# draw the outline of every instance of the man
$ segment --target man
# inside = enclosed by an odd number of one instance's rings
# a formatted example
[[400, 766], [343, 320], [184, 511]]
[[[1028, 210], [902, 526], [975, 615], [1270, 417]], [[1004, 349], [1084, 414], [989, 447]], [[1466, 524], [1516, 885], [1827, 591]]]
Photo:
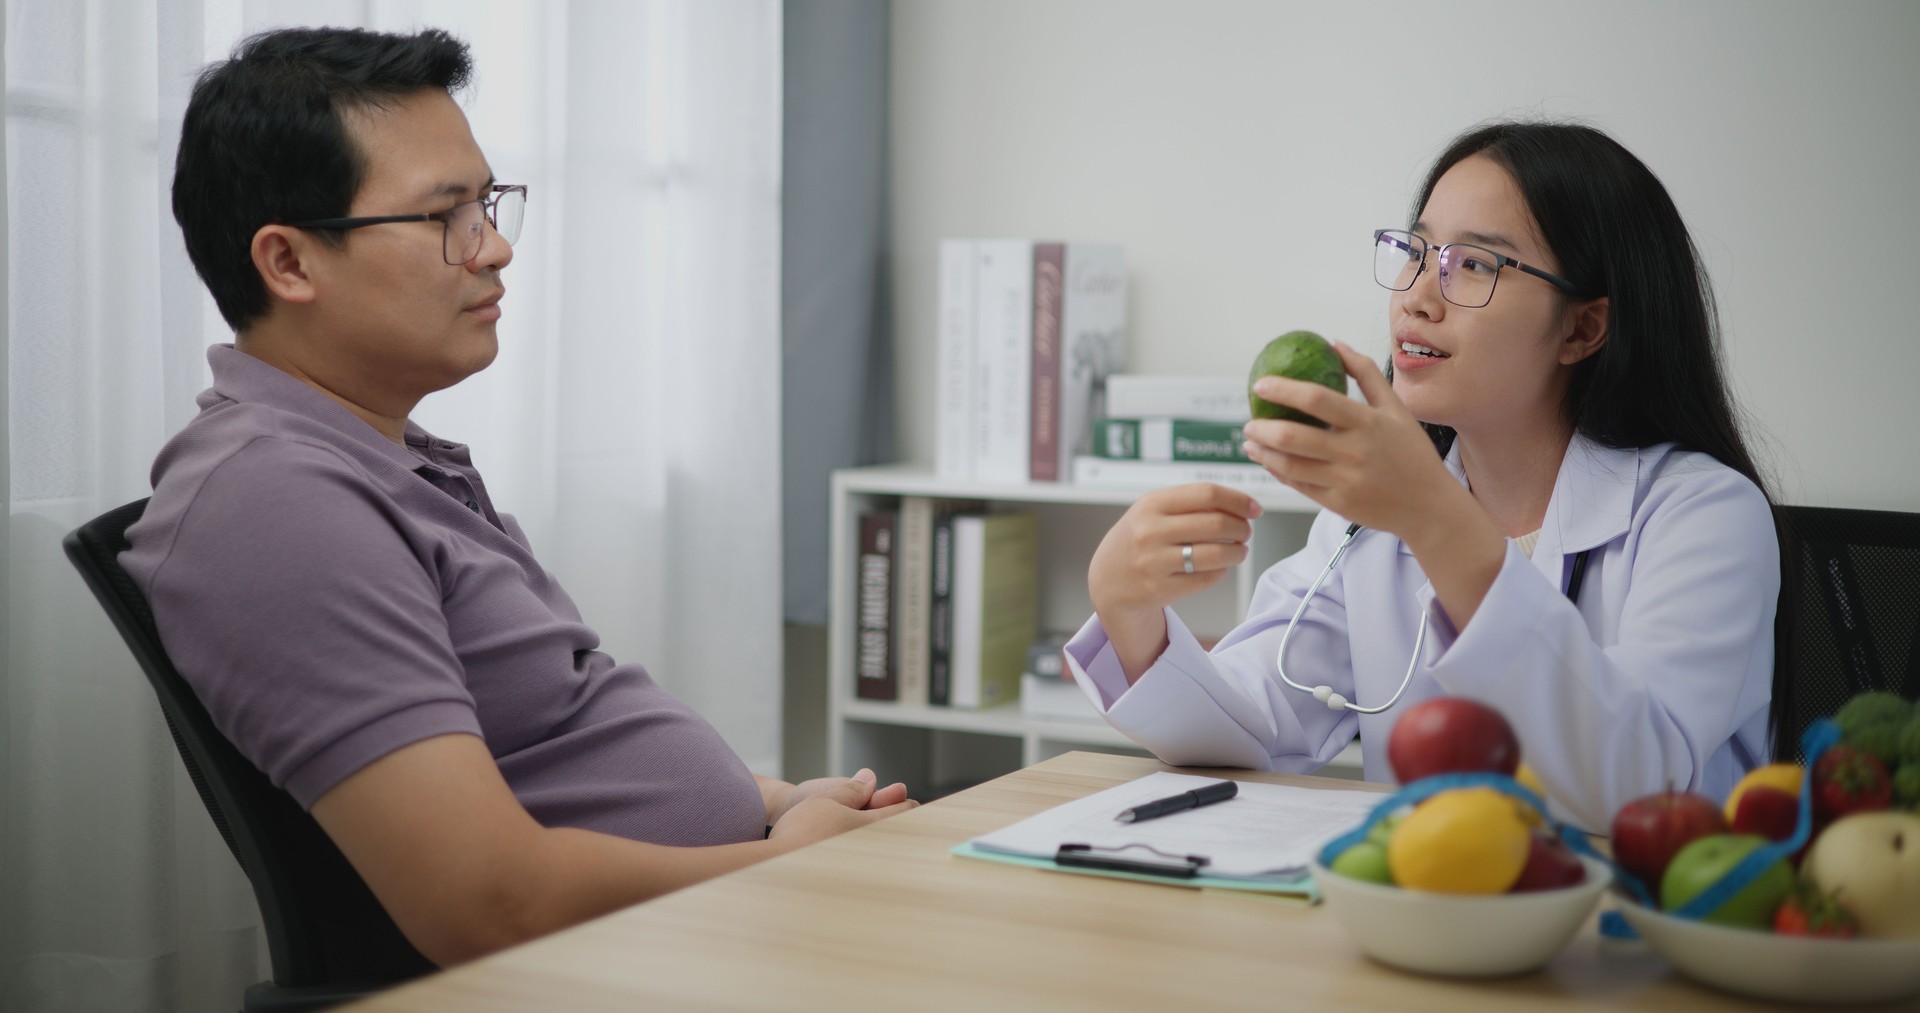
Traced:
[[471, 72], [465, 45], [438, 30], [403, 36], [340, 29], [296, 29], [255, 36], [199, 79], [184, 119], [173, 202], [192, 260], [237, 337], [209, 351], [215, 385], [198, 398], [203, 412], [161, 452], [153, 471], [155, 494], [122, 562], [147, 594], [169, 652], [226, 736], [317, 818], [416, 947], [438, 964], [453, 964], [911, 808], [903, 784], [877, 789], [870, 772], [794, 785], [752, 775], [711, 726], [633, 665], [615, 664], [508, 516], [497, 514], [465, 448], [433, 437], [407, 420], [419, 400], [486, 367], [497, 353], [496, 325], [526, 189], [498, 184], [453, 97]]

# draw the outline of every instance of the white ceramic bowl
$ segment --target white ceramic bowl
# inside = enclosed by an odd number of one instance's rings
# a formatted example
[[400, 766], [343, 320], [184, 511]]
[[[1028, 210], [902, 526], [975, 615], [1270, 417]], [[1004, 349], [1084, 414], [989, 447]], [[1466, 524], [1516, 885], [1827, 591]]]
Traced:
[[1794, 937], [1709, 924], [1664, 914], [1618, 897], [1617, 907], [1648, 944], [1685, 975], [1721, 989], [1771, 1000], [1821, 1004], [1878, 1002], [1920, 993], [1920, 939], [1871, 940]]
[[1605, 864], [1582, 855], [1588, 876], [1582, 884], [1555, 890], [1499, 895], [1457, 895], [1411, 890], [1357, 880], [1334, 873], [1316, 861], [1309, 867], [1326, 903], [1364, 953], [1381, 962], [1412, 971], [1451, 976], [1493, 976], [1517, 974], [1536, 969], [1551, 960], [1578, 931], [1613, 878]]

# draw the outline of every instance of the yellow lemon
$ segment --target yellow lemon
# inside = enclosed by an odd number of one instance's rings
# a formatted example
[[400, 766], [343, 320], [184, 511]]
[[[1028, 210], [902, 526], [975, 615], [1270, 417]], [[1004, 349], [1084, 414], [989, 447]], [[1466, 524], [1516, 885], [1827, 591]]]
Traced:
[[1804, 773], [1801, 765], [1789, 763], [1776, 763], [1753, 769], [1739, 781], [1728, 797], [1724, 807], [1724, 814], [1729, 823], [1733, 821], [1740, 799], [1748, 788], [1756, 786], [1765, 786], [1778, 789], [1796, 797], [1800, 794]]
[[1388, 845], [1388, 859], [1393, 880], [1401, 887], [1447, 893], [1489, 894], [1506, 892], [1518, 878], [1525, 864], [1530, 846], [1530, 833], [1518, 802], [1490, 788], [1467, 788], [1444, 792], [1426, 801], [1399, 823]]

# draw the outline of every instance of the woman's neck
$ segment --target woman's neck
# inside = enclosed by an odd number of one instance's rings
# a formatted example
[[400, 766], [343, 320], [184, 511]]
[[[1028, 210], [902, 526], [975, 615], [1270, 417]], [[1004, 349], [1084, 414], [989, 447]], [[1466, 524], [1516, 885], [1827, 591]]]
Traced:
[[1458, 434], [1460, 460], [1470, 491], [1505, 536], [1514, 537], [1538, 530], [1542, 525], [1560, 467], [1573, 433], [1571, 424], [1562, 423], [1557, 425], [1508, 427], [1497, 433]]

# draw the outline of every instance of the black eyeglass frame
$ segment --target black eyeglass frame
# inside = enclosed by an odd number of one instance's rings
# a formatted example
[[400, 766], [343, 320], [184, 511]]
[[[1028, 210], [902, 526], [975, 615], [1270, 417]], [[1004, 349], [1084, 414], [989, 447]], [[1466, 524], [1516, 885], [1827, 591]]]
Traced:
[[[1497, 286], [1499, 268], [1511, 267], [1549, 282], [1573, 298], [1587, 298], [1580, 288], [1566, 279], [1476, 244], [1466, 243], [1433, 244], [1418, 234], [1405, 229], [1378, 229], [1373, 231], [1373, 244], [1377, 250], [1384, 236], [1389, 234], [1404, 235], [1420, 242], [1423, 248], [1419, 260], [1419, 266], [1406, 285], [1398, 287], [1381, 282], [1376, 273], [1375, 282], [1391, 291], [1408, 291], [1424, 271], [1427, 263], [1426, 252], [1437, 251], [1443, 258], [1448, 248], [1459, 247], [1479, 251], [1487, 255], [1497, 265], [1493, 283], [1489, 285], [1486, 302], [1475, 305], [1456, 302], [1442, 286], [1441, 292], [1446, 301], [1467, 308], [1479, 308], [1488, 305]], [[1404, 247], [1411, 259], [1414, 251], [1409, 247]]]
[[[450, 266], [463, 266], [477, 257], [482, 244], [476, 244], [473, 255], [456, 263], [448, 258], [448, 238], [451, 232], [451, 219], [460, 208], [471, 203], [479, 204], [486, 222], [498, 232], [497, 205], [502, 196], [509, 192], [518, 191], [524, 205], [529, 187], [525, 184], [494, 184], [489, 187], [486, 195], [471, 201], [466, 201], [440, 212], [429, 213], [324, 219], [285, 223], [291, 227], [309, 229], [326, 229], [349, 230], [373, 225], [408, 222], [437, 221], [443, 225], [443, 260]], [[507, 239], [509, 247], [513, 244], [514, 239]]]

